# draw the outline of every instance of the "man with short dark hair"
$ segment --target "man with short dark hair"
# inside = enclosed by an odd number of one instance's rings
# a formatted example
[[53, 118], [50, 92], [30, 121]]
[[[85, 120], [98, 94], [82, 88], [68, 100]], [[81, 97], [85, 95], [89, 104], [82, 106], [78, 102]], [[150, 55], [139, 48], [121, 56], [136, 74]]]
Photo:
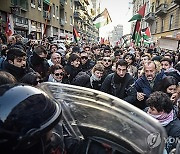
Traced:
[[26, 63], [27, 56], [26, 54], [22, 49], [18, 48], [10, 48], [7, 53], [7, 59], [3, 62], [2, 66], [3, 64], [2, 70], [6, 71], [13, 75], [16, 79], [18, 82], [26, 73], [34, 71], [27, 66], [27, 61]]
[[92, 60], [88, 59], [88, 53], [84, 51], [80, 53], [81, 65], [80, 64], [81, 70], [85, 72], [91, 70], [89, 69], [93, 69], [92, 68], [95, 64]]
[[48, 70], [50, 66], [49, 65], [46, 58], [47, 58], [47, 52], [44, 46], [40, 45], [36, 47], [34, 51], [32, 56], [29, 59], [29, 63], [32, 68], [37, 72], [40, 74], [43, 79], [43, 81], [47, 81], [48, 77]]
[[110, 57], [111, 53], [111, 51], [110, 47], [105, 47], [103, 53], [104, 57]]
[[171, 76], [175, 77], [179, 82], [180, 80], [180, 72], [174, 68], [172, 66], [172, 60], [169, 58], [162, 58], [160, 62], [161, 64], [162, 69], [165, 73], [167, 76]]
[[[168, 153], [174, 148], [176, 148], [177, 140], [179, 141], [180, 135], [180, 122], [176, 115], [176, 113], [173, 108], [173, 104], [167, 94], [160, 91], [156, 91], [150, 95], [146, 102], [148, 106], [148, 110], [147, 113], [151, 116], [159, 121], [166, 130], [168, 138], [166, 140], [166, 149]], [[173, 141], [175, 142], [172, 142]]]
[[124, 100], [130, 103], [133, 103], [136, 99], [136, 90], [134, 86], [134, 80], [132, 76], [128, 73], [127, 74], [127, 69], [128, 65], [126, 61], [122, 59], [116, 63], [116, 72], [112, 73], [107, 76], [102, 84], [101, 91], [108, 93]]

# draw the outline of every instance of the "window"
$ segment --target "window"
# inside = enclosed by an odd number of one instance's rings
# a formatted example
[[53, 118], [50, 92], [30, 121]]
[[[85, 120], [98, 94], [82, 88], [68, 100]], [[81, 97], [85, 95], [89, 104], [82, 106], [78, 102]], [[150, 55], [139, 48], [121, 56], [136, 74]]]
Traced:
[[38, 0], [38, 7], [41, 8], [41, 0]]
[[72, 10], [73, 7], [73, 0], [70, 0], [70, 6]]
[[158, 22], [156, 22], [155, 25], [155, 33], [157, 33]]
[[66, 23], [67, 23], [67, 12], [65, 12], [65, 14], [64, 18]]
[[70, 18], [70, 25], [73, 25], [73, 19], [71, 15]]
[[151, 12], [154, 12], [154, 3], [153, 1], [151, 8]]
[[157, 8], [160, 4], [160, 0], [156, 0], [156, 6]]
[[31, 0], [31, 4], [34, 4], [35, 6], [35, 0]]
[[161, 32], [165, 31], [164, 30], [164, 19], [162, 19], [161, 22]]
[[55, 14], [55, 4], [53, 2], [53, 6], [52, 11], [54, 12], [52, 12], [54, 16]]
[[59, 17], [59, 9], [57, 5], [56, 8], [56, 16]]
[[170, 31], [172, 29], [173, 21], [173, 15], [170, 15], [169, 28]]

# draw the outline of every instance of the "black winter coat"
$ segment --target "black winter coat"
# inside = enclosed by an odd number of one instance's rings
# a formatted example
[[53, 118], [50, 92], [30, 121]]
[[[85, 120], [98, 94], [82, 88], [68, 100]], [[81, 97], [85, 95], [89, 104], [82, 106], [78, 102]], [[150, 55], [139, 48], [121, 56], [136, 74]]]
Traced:
[[126, 73], [126, 74], [122, 80], [120, 81], [122, 82], [116, 83], [114, 82], [115, 78], [115, 74], [117, 73], [112, 73], [107, 76], [102, 84], [101, 89], [101, 91], [108, 93], [124, 100], [130, 103], [133, 103], [136, 99], [136, 97], [137, 93], [134, 85], [134, 80], [132, 76], [128, 73]]
[[47, 81], [48, 79], [48, 75], [49, 67], [50, 67], [46, 59], [41, 58], [41, 57], [34, 52], [33, 51], [33, 55], [30, 57], [28, 62], [29, 62], [30, 67], [32, 67], [34, 71], [38, 72], [40, 74], [44, 81]]
[[6, 61], [4, 61], [3, 68], [2, 70], [8, 72], [13, 75], [16, 79], [18, 81], [20, 81], [23, 76], [30, 72], [33, 72], [34, 70], [28, 67], [24, 68], [20, 68], [15, 66], [16, 65], [11, 64]]

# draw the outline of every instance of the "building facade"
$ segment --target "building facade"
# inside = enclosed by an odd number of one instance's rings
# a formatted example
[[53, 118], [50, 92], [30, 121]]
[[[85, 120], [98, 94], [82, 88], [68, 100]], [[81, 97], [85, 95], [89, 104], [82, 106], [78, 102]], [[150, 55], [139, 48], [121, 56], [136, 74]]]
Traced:
[[178, 0], [165, 0], [167, 1], [161, 0], [151, 0], [151, 1], [148, 12], [146, 13], [145, 20], [149, 25], [153, 38], [155, 41], [162, 37], [167, 37], [176, 38], [176, 34], [180, 31], [180, 1]]
[[[37, 39], [41, 39], [45, 36], [49, 36], [54, 37], [57, 39], [64, 39], [72, 41], [73, 39], [73, 26], [77, 27], [78, 23], [76, 19], [77, 19], [76, 12], [77, 11], [77, 3], [81, 2], [86, 5], [89, 5], [89, 0], [0, 0], [1, 5], [0, 6], [0, 31], [4, 33], [6, 27], [7, 17], [9, 17], [11, 23], [11, 27], [14, 33], [20, 34], [24, 37], [27, 37], [30, 32], [34, 32]], [[89, 38], [94, 37], [98, 35], [96, 30], [92, 22], [92, 16], [88, 15], [86, 16], [90, 17], [84, 20], [84, 15], [82, 16], [83, 26], [78, 30], [83, 30], [83, 35], [86, 34]], [[78, 8], [82, 12], [87, 9], [82, 6]], [[88, 23], [85, 21], [89, 21], [89, 26], [88, 28], [84, 25]]]
[[[141, 27], [142, 29], [148, 26], [150, 27], [152, 37], [152, 41], [156, 42], [162, 38], [166, 39], [170, 41], [175, 40], [173, 41], [177, 42], [176, 36], [179, 31], [180, 33], [180, 0], [133, 0], [133, 5], [134, 3], [133, 10], [133, 14], [136, 14], [140, 7], [141, 6], [146, 3], [145, 16], [142, 20], [141, 23]], [[132, 24], [132, 33], [134, 28], [135, 23], [134, 21]]]
[[120, 25], [120, 24], [114, 27], [114, 29], [109, 33], [111, 34], [110, 37], [110, 41], [112, 45], [117, 45], [118, 41], [120, 41], [123, 35], [123, 25]]

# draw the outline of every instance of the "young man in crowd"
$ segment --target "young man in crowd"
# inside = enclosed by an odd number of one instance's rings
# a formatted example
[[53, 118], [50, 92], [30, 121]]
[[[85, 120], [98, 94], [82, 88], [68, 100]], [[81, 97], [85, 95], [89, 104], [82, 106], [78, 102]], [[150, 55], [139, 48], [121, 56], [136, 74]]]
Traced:
[[136, 99], [136, 92], [137, 94], [134, 84], [134, 80], [132, 76], [128, 73], [127, 72], [128, 63], [125, 60], [121, 59], [116, 64], [116, 72], [112, 73], [107, 76], [102, 84], [101, 89], [101, 91], [108, 93], [124, 100], [130, 103], [134, 103], [134, 102]]
[[179, 141], [180, 135], [180, 121], [177, 117], [176, 113], [173, 108], [173, 104], [168, 95], [162, 92], [158, 91], [152, 93], [146, 102], [148, 106], [148, 109], [147, 113], [151, 116], [159, 121], [166, 130], [168, 138], [166, 140], [166, 149], [168, 153], [174, 148], [176, 148], [177, 140]]

